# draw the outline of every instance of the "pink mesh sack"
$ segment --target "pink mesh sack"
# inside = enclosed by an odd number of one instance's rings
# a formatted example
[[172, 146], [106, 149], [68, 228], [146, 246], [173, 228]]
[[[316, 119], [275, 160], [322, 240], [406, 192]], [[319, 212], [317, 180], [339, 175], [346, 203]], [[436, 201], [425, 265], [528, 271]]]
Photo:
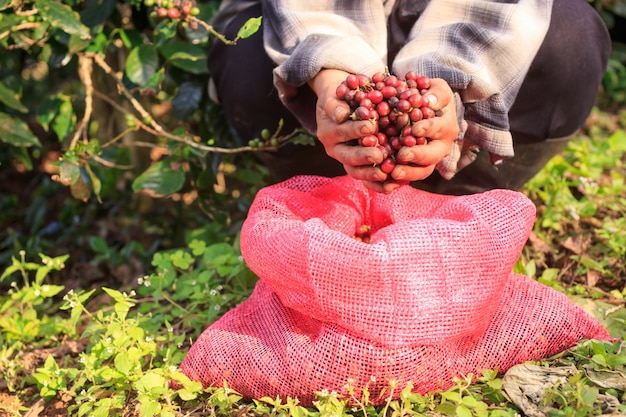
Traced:
[[[418, 393], [451, 387], [454, 377], [496, 368], [503, 372], [517, 363], [545, 358], [570, 347], [583, 339], [610, 339], [608, 332], [594, 319], [568, 300], [566, 296], [529, 278], [511, 272], [535, 220], [535, 206], [523, 194], [507, 190], [495, 190], [476, 195], [460, 196], [435, 195], [407, 186], [385, 195], [369, 191], [358, 181], [346, 176], [335, 178], [302, 176], [262, 189], [257, 195], [241, 231], [241, 250], [247, 264], [260, 278], [250, 298], [206, 329], [191, 348], [180, 368], [185, 374], [207, 386], [225, 384], [248, 398], [295, 396], [307, 406], [321, 389], [345, 393], [348, 382], [358, 390], [366, 385], [373, 399], [394, 379], [403, 387], [410, 381]], [[367, 242], [354, 238], [369, 229]]]

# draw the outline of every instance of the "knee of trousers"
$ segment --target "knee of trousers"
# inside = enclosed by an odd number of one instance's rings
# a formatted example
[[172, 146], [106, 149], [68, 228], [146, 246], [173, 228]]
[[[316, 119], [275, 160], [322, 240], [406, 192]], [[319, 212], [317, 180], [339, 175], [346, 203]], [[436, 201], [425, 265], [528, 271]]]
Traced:
[[611, 40], [606, 26], [597, 12], [584, 0], [555, 0], [550, 26], [545, 38], [527, 74], [509, 114], [511, 130], [534, 136], [539, 139], [565, 136], [578, 130], [583, 124], [597, 101], [600, 86], [606, 70], [611, 46]]

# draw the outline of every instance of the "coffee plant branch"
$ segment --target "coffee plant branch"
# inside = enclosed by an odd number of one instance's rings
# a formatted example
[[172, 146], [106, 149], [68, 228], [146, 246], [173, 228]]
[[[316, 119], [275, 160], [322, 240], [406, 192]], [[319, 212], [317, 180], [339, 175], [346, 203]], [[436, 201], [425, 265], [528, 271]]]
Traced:
[[[152, 116], [134, 96], [122, 82], [122, 75], [117, 73], [110, 67], [101, 54], [85, 53], [85, 59], [89, 59], [101, 68], [103, 71], [114, 79], [119, 90], [139, 114], [141, 118], [137, 118], [137, 127], [143, 129], [156, 136], [160, 136], [173, 141], [179, 142], [191, 147], [207, 152], [228, 154], [232, 154], [258, 150], [259, 149], [251, 146], [244, 146], [232, 148], [205, 145], [181, 136], [175, 135], [169, 132], [155, 120]], [[126, 113], [127, 111], [93, 89], [93, 85], [90, 80], [92, 94], [102, 97], [115, 107], [120, 112]], [[279, 138], [280, 145], [301, 134], [302, 133], [297, 130]], [[278, 148], [277, 146], [269, 146], [262, 149], [265, 150], [274, 150]], [[90, 79], [92, 71], [84, 72], [85, 77]], [[109, 145], [114, 141], [111, 141], [106, 144]]]
[[83, 116], [70, 143], [70, 149], [74, 149], [82, 135], [84, 142], [88, 142], [87, 130], [93, 111], [93, 93], [94, 89], [93, 82], [91, 75], [93, 70], [93, 58], [82, 54], [78, 56], [78, 69], [79, 77], [85, 88], [85, 108]]
[[1, 40], [7, 37], [13, 32], [15, 32], [23, 30], [35, 29], [42, 25], [41, 24], [40, 22], [25, 22], [11, 28], [11, 29], [5, 31], [0, 34], [0, 40]]

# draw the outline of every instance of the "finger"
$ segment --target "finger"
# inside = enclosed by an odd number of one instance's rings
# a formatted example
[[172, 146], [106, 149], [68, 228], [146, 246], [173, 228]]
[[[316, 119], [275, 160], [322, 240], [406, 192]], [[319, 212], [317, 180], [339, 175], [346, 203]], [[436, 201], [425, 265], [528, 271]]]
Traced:
[[410, 165], [404, 165], [398, 164], [394, 169], [391, 174], [392, 179], [398, 182], [404, 183], [423, 180], [431, 175], [435, 169], [435, 165], [420, 166]]
[[349, 104], [344, 101], [333, 98], [326, 101], [324, 105], [323, 111], [328, 118], [333, 122], [338, 124], [345, 122], [349, 118], [351, 111]]
[[449, 142], [441, 140], [430, 140], [427, 144], [410, 147], [403, 147], [398, 151], [397, 158], [402, 164], [407, 164], [421, 166], [435, 165], [450, 154], [452, 145]]
[[373, 182], [363, 181], [364, 186], [369, 189], [377, 192], [385, 194], [389, 194], [395, 190], [406, 184], [393, 181]]
[[447, 82], [441, 79], [431, 79], [431, 86], [425, 96], [428, 97], [429, 102], [429, 106], [434, 110], [441, 110], [451, 102], [453, 98], [453, 93]]
[[388, 174], [384, 173], [378, 166], [370, 165], [352, 166], [354, 165], [344, 165], [345, 170], [348, 175], [356, 179], [369, 182], [383, 182], [389, 178]]

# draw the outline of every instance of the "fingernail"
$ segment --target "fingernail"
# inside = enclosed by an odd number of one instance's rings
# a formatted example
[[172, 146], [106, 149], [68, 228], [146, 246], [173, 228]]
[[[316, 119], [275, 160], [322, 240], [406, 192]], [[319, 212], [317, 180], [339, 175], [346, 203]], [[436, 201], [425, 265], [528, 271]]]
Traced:
[[438, 100], [436, 96], [431, 94], [430, 94], [426, 97], [428, 97], [430, 107], [436, 106], [438, 104]]
[[362, 126], [361, 126], [359, 130], [360, 134], [365, 135], [367, 135], [373, 133], [373, 128], [372, 126], [364, 125]]
[[345, 111], [341, 108], [339, 107], [335, 109], [334, 114], [335, 121], [341, 121], [344, 119]]

